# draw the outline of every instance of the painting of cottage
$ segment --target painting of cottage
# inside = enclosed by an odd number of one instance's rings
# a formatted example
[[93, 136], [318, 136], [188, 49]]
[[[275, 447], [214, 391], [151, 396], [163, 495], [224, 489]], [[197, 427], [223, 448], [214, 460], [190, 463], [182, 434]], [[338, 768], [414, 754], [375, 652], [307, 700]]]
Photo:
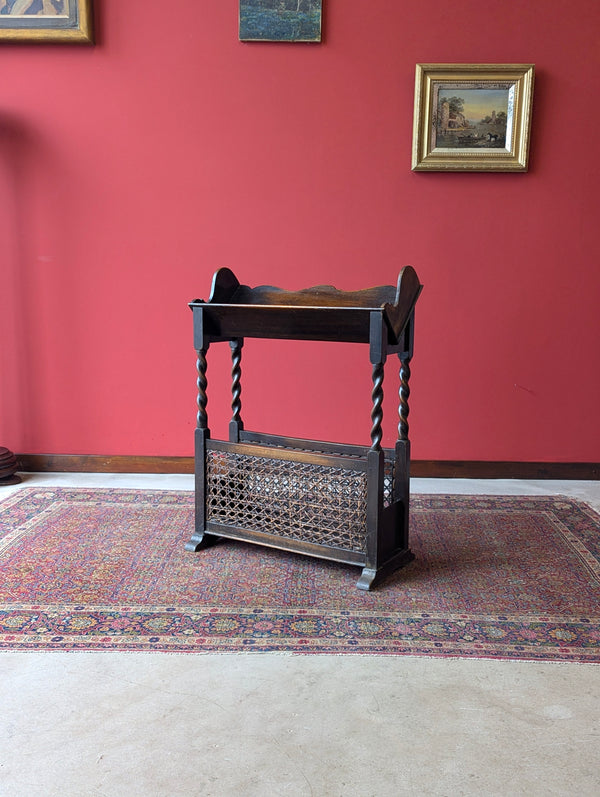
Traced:
[[322, 0], [240, 0], [239, 9], [239, 38], [243, 41], [278, 41], [317, 42], [321, 40]]
[[444, 85], [437, 91], [437, 110], [435, 118], [435, 148], [474, 148], [479, 149], [506, 148], [512, 110], [513, 87], [491, 87], [461, 88]]

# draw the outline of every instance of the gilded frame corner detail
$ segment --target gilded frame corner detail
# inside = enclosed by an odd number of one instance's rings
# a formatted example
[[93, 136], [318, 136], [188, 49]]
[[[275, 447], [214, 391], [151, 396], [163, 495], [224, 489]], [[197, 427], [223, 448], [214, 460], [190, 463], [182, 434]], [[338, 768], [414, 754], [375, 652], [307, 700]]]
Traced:
[[534, 64], [416, 64], [412, 160], [412, 171], [500, 171], [525, 172], [528, 168], [529, 144], [534, 77]]

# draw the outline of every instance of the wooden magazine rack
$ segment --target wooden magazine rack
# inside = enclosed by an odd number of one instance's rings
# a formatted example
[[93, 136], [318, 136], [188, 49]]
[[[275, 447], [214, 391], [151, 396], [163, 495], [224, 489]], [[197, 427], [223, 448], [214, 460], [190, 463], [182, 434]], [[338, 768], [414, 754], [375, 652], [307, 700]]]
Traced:
[[[408, 537], [410, 445], [408, 435], [409, 365], [413, 351], [414, 308], [422, 287], [412, 266], [404, 267], [395, 286], [384, 286], [356, 292], [344, 292], [327, 285], [294, 292], [264, 286], [253, 288], [240, 284], [231, 270], [223, 268], [215, 272], [209, 301], [191, 301], [194, 324], [194, 342], [198, 355], [198, 410], [195, 437], [195, 532], [185, 548], [195, 552], [223, 537], [251, 542], [363, 567], [357, 586], [366, 590], [391, 572], [412, 560]], [[368, 344], [372, 369], [371, 445], [367, 447], [285, 437], [246, 431], [241, 418], [241, 353], [245, 337], [258, 338], [357, 342]], [[208, 429], [206, 359], [210, 344], [228, 341], [232, 355], [232, 413], [228, 441], [212, 440]], [[381, 448], [384, 365], [389, 354], [398, 354], [400, 367], [398, 439], [394, 449]]]

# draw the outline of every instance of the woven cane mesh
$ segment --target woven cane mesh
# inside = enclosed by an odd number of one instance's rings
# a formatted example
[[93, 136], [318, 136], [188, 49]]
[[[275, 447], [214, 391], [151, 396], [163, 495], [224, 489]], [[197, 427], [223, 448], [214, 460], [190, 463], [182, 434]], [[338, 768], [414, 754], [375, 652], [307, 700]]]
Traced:
[[221, 451], [208, 451], [206, 456], [207, 474], [207, 519], [225, 525], [276, 534], [283, 537], [359, 552], [365, 551], [366, 526], [367, 481], [365, 473], [342, 468]]
[[[384, 448], [385, 455], [384, 462], [384, 480], [382, 492], [383, 504], [384, 507], [390, 506], [393, 502], [393, 498], [395, 474], [395, 462], [393, 456], [393, 451]], [[308, 453], [321, 454], [325, 452], [321, 449], [310, 448], [305, 446], [285, 446], [268, 444], [275, 449], [300, 451]], [[356, 457], [349, 454], [345, 454], [336, 452], [336, 456], [351, 459], [356, 459]]]

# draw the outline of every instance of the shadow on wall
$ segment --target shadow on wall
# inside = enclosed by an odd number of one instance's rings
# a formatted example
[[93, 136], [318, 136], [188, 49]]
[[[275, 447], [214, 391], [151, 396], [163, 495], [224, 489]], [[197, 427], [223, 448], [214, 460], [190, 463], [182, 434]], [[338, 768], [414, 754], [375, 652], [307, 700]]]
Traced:
[[26, 362], [28, 357], [27, 327], [30, 310], [26, 298], [28, 252], [26, 231], [27, 214], [24, 208], [28, 155], [34, 145], [26, 127], [19, 120], [0, 112], [0, 228], [0, 253], [2, 290], [0, 294], [0, 385], [0, 440], [11, 447], [24, 438], [26, 420], [30, 413], [27, 397], [33, 392], [28, 369], [19, 367], [19, 363]]
[[0, 433], [0, 444], [21, 452], [35, 451], [36, 432], [44, 422], [43, 374], [54, 364], [41, 361], [39, 342], [41, 336], [48, 338], [57, 319], [66, 326], [69, 320], [57, 313], [56, 298], [64, 287], [64, 269], [57, 268], [48, 273], [48, 262], [57, 260], [43, 253], [60, 251], [64, 246], [55, 246], [66, 237], [68, 211], [62, 201], [61, 180], [56, 155], [38, 133], [23, 121], [0, 110]]

